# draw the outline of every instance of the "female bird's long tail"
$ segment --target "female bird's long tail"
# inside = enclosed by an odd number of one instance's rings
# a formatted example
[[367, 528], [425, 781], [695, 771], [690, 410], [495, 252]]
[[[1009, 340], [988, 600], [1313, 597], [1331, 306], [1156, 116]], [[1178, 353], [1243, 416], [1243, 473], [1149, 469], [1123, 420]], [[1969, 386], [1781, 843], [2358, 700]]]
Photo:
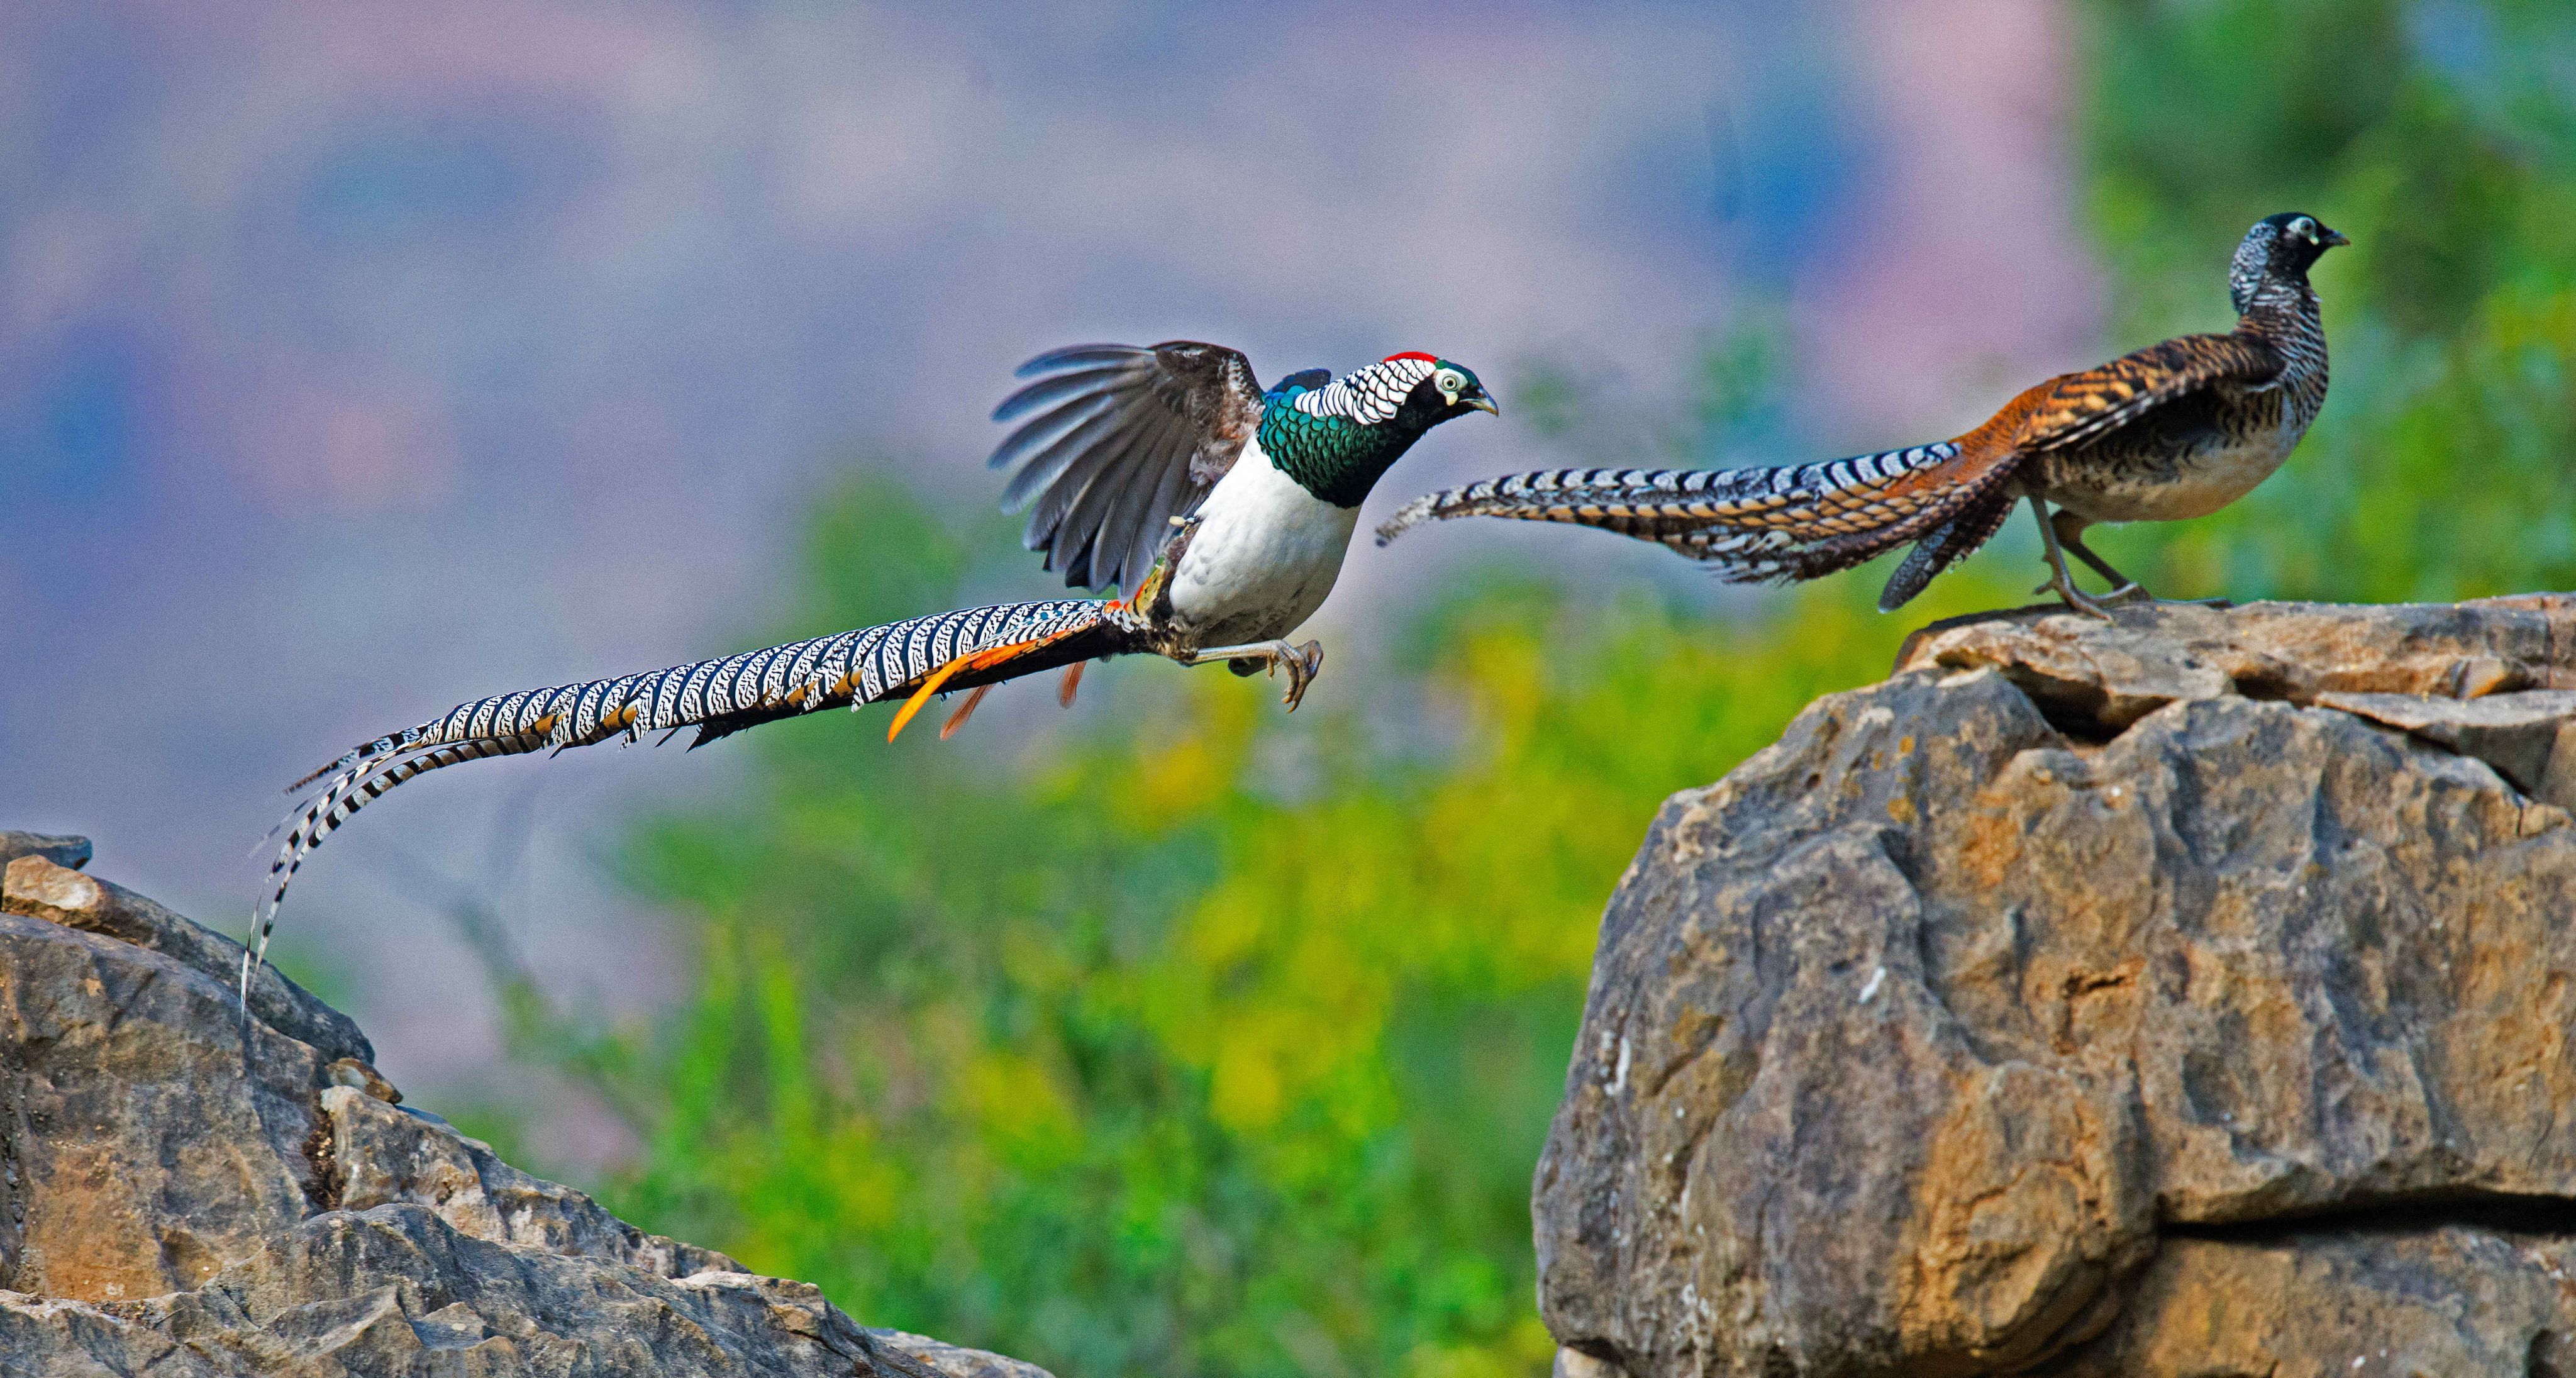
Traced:
[[290, 794], [320, 781], [320, 787], [283, 825], [286, 834], [269, 872], [273, 887], [254, 910], [252, 939], [242, 967], [242, 998], [264, 957], [278, 909], [302, 860], [363, 807], [411, 778], [464, 761], [581, 746], [695, 727], [691, 748], [761, 723], [833, 708], [909, 698], [888, 736], [893, 736], [934, 692], [974, 688], [1140, 648], [1145, 624], [1116, 601], [1068, 599], [996, 605], [942, 613], [640, 674], [498, 695], [458, 705], [432, 721], [364, 743], [289, 787]]
[[[1909, 541], [1929, 540], [1923, 560], [1934, 571], [1966, 553], [1961, 543], [1993, 534], [1988, 510], [2011, 473], [2015, 452], [1978, 434], [1958, 440], [1792, 466], [1727, 469], [1567, 469], [1510, 475], [1428, 495], [1407, 505], [1377, 530], [1379, 545], [1427, 522], [1477, 516], [1562, 522], [1599, 528], [1659, 543], [1712, 566], [1728, 581], [1804, 580], [1852, 567]], [[1929, 576], [1916, 571], [1904, 577], [1917, 590]]]

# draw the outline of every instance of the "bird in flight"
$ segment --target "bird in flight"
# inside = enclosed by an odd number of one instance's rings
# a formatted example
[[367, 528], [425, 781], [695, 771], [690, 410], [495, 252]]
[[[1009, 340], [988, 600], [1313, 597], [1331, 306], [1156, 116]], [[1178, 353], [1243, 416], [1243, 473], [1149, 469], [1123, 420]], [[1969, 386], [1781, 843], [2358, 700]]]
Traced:
[[[2230, 333], [2184, 335], [2024, 390], [1978, 428], [1945, 441], [1797, 466], [1724, 469], [1567, 469], [1510, 475], [1432, 494], [1411, 502], [1377, 531], [1380, 545], [1422, 523], [1476, 515], [1574, 523], [1661, 543], [1737, 582], [1806, 580], [1842, 571], [1911, 542], [1878, 601], [1891, 612], [1921, 592], [1933, 577], [1989, 540], [2024, 498], [2040, 522], [2052, 590], [2073, 610], [2107, 619], [2110, 606], [2151, 596], [2084, 544], [2083, 532], [2096, 523], [2187, 519], [2212, 513], [2247, 493], [2282, 464], [2321, 409], [2329, 384], [2326, 342], [2308, 269], [2327, 249], [2350, 242], [2306, 213], [2287, 212], [2261, 219], [2243, 236], [2227, 277], [2237, 325]], [[2066, 567], [2069, 552], [2115, 586], [2102, 598], [2082, 592]]]
[[1385, 471], [1431, 428], [1468, 412], [1497, 410], [1473, 371], [1427, 353], [1400, 353], [1336, 379], [1322, 368], [1293, 373], [1265, 392], [1238, 350], [1180, 340], [1154, 346], [1082, 345], [1041, 354], [1017, 371], [1028, 382], [998, 407], [995, 420], [1018, 423], [991, 459], [1009, 474], [1004, 507], [1032, 507], [1025, 541], [1075, 588], [1125, 587], [1126, 598], [1061, 598], [943, 612], [666, 669], [490, 696], [359, 745], [289, 788], [315, 791], [287, 820], [243, 965], [243, 987], [264, 956], [277, 910], [301, 861], [363, 806], [411, 778], [461, 762], [695, 729], [692, 748], [765, 722], [833, 708], [902, 700], [887, 733], [891, 741], [935, 693], [973, 690], [941, 735], [959, 727], [990, 685], [1063, 667], [1065, 702], [1088, 661], [1151, 652], [1190, 666], [1223, 661], [1236, 673], [1283, 672], [1292, 712], [1322, 665], [1321, 645], [1285, 640], [1323, 604], [1346, 557], [1361, 503]]

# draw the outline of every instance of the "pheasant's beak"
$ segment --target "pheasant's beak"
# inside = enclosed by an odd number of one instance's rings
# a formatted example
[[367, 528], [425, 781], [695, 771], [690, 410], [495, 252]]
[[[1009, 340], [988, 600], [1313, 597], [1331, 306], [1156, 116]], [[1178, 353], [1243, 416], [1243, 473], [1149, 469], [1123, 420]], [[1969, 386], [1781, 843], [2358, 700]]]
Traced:
[[2321, 247], [2327, 247], [2348, 246], [2351, 241], [2345, 235], [2340, 232], [2329, 229], [2325, 229], [2320, 243]]
[[1489, 396], [1481, 395], [1462, 398], [1464, 404], [1474, 409], [1480, 410], [1492, 415], [1499, 415], [1497, 404]]

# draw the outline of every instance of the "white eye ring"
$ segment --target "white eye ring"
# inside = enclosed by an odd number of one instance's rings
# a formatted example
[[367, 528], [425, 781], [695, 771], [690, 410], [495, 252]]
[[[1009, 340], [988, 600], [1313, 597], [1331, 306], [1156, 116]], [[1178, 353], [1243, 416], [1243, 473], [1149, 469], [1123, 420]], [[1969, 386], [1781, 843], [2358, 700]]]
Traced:
[[1453, 371], [1441, 370], [1434, 378], [1435, 384], [1444, 395], [1454, 401], [1465, 386], [1463, 377]]

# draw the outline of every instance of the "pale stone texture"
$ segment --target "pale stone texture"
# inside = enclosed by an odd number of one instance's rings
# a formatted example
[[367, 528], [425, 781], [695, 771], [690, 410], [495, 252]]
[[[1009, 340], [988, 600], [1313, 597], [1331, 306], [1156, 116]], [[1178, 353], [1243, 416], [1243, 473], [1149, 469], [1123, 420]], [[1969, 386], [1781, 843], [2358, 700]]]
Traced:
[[2576, 1320], [2567, 1264], [2576, 1232], [2576, 826], [2544, 793], [2576, 674], [2576, 599], [2525, 598], [2443, 607], [2138, 608], [2111, 624], [2030, 612], [1926, 629], [1888, 682], [1823, 699], [1722, 782], [1670, 800], [1606, 912], [1582, 1032], [1534, 1192], [1543, 1313], [1560, 1342], [1644, 1378], [1670, 1375], [2567, 1373]]
[[1009, 1359], [858, 1325], [809, 1285], [751, 1274], [725, 1255], [637, 1230], [574, 1190], [521, 1173], [434, 1116], [398, 1106], [354, 1023], [270, 970], [254, 981], [247, 1015], [236, 995], [242, 948], [145, 898], [62, 865], [88, 859], [83, 846], [22, 847], [0, 877], [0, 1376], [35, 1378], [233, 1375], [891, 1375], [897, 1378], [1046, 1378], [1041, 1369]]

